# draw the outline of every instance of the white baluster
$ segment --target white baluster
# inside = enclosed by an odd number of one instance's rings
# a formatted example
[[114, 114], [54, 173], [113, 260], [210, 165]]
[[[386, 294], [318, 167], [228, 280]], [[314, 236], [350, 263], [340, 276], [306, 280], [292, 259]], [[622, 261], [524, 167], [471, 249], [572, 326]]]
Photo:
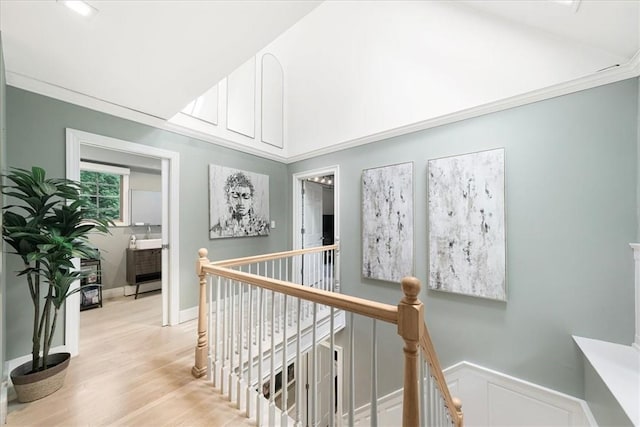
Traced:
[[283, 301], [282, 312], [284, 316], [282, 324], [284, 325], [282, 331], [282, 378], [282, 414], [281, 423], [282, 427], [286, 427], [288, 424], [288, 374], [287, 351], [288, 338], [287, 335], [287, 295], [283, 295]]
[[435, 380], [436, 379], [432, 376], [431, 375], [432, 387], [432, 407], [431, 411], [433, 414], [433, 424], [431, 425], [437, 425], [438, 419], [437, 417], [438, 413], [439, 394]]
[[348, 425], [353, 427], [354, 423], [355, 399], [355, 345], [354, 322], [354, 313], [350, 311], [349, 326], [349, 383], [348, 414]]
[[274, 291], [271, 291], [271, 307], [270, 324], [271, 334], [270, 357], [270, 385], [269, 408], [269, 425], [274, 425], [275, 421], [275, 352], [276, 348], [275, 343], [275, 332], [274, 328], [275, 320], [275, 300], [276, 300]]
[[370, 405], [371, 413], [371, 424], [373, 427], [377, 426], [378, 420], [377, 399], [378, 401], [377, 384], [377, 322], [374, 318], [372, 329], [372, 350], [371, 354], [372, 358], [371, 363], [371, 407]]
[[335, 425], [336, 402], [335, 395], [336, 392], [335, 387], [335, 340], [334, 336], [335, 332], [334, 311], [334, 307], [330, 307], [330, 376], [331, 380], [329, 397], [330, 401], [330, 406], [329, 426], [332, 427]]
[[229, 314], [230, 318], [230, 329], [229, 333], [230, 337], [229, 354], [229, 365], [228, 382], [229, 380], [228, 395], [229, 401], [233, 402], [233, 380], [234, 376], [235, 342], [235, 336], [236, 320], [235, 315], [236, 311], [235, 302], [235, 289], [234, 282], [230, 280], [230, 310]]
[[222, 331], [223, 335], [222, 344], [222, 352], [221, 375], [220, 388], [221, 394], [224, 395], [225, 378], [225, 374], [224, 374], [227, 363], [228, 333], [228, 287], [229, 279], [225, 278], [223, 292], [224, 290], [223, 303], [223, 327]]
[[215, 387], [221, 387], [221, 377], [218, 372], [220, 368], [221, 363], [220, 359], [222, 347], [221, 345], [222, 337], [222, 314], [221, 299], [222, 279], [219, 275], [217, 278], [215, 310], [216, 310], [216, 323], [214, 343], [215, 343], [214, 353], [215, 361], [215, 371], [213, 381]]
[[318, 374], [318, 354], [317, 347], [318, 349], [317, 336], [317, 312], [318, 310], [317, 303], [313, 303], [313, 318], [312, 341], [313, 364], [312, 383], [312, 392], [311, 396], [312, 408], [311, 412], [312, 416], [312, 426], [317, 426], [318, 420], [317, 390]]
[[253, 332], [253, 309], [254, 307], [253, 286], [248, 285], [248, 320], [247, 322], [248, 326], [248, 333], [247, 337], [248, 345], [248, 353], [246, 395], [246, 417], [249, 418], [252, 416], [251, 407], [251, 393], [253, 381], [252, 372], [253, 374]]
[[302, 395], [303, 395], [302, 389], [303, 385], [301, 379], [301, 339], [300, 341], [301, 334], [302, 312], [302, 302], [300, 298], [297, 298], [297, 322], [296, 327], [297, 331], [296, 340], [296, 359], [295, 364], [296, 402], [296, 427], [301, 426], [302, 419], [301, 410]]
[[207, 372], [207, 380], [211, 381], [211, 384], [215, 387], [216, 383], [214, 379], [215, 375], [214, 361], [215, 357], [214, 351], [217, 346], [216, 339], [216, 335], [215, 331], [213, 327], [213, 318], [214, 314], [212, 300], [213, 302], [214, 282], [215, 284], [213, 277], [209, 276], [208, 280], [209, 290], [208, 288], [209, 296], [209, 307], [207, 319], [209, 322], [209, 329], [208, 329], [210, 336], [209, 343], [209, 347], [207, 350], [208, 365], [209, 364]]
[[237, 409], [240, 409], [241, 405], [241, 398], [242, 394], [241, 392], [243, 380], [243, 364], [244, 342], [244, 324], [243, 320], [245, 313], [244, 308], [244, 284], [240, 282], [239, 285], [239, 305], [238, 310], [239, 320], [238, 329], [239, 333], [238, 342], [238, 368], [237, 391], [236, 395], [237, 397]]
[[428, 375], [427, 370], [426, 362], [425, 362], [421, 351], [419, 349], [419, 358], [420, 376], [419, 380], [420, 400], [420, 426], [427, 427], [426, 418], [426, 401], [428, 393], [426, 387], [426, 375]]
[[263, 382], [264, 377], [263, 374], [263, 359], [264, 355], [263, 348], [264, 313], [264, 289], [259, 288], [259, 302], [258, 300], [259, 307], [258, 311], [259, 315], [258, 328], [258, 384], [257, 389], [258, 391], [256, 399], [256, 417], [258, 426], [262, 426], [262, 418]]

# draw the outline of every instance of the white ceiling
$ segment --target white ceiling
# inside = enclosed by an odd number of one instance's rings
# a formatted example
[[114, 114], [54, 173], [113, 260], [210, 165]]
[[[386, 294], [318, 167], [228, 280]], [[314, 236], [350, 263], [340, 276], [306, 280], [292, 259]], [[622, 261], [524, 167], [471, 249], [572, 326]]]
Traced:
[[81, 17], [54, 0], [26, 1], [0, 0], [0, 24], [7, 72], [50, 84], [151, 115], [167, 119], [227, 75], [318, 5], [318, 1], [89, 1], [99, 12], [88, 19]]
[[640, 38], [639, 27], [640, 2], [633, 0], [583, 0], [577, 3], [577, 9], [572, 5], [570, 0], [522, 0], [516, 1], [494, 0], [465, 0], [461, 3], [487, 13], [502, 17], [513, 22], [544, 30], [563, 38], [569, 39], [587, 46], [599, 48], [611, 54], [621, 56], [630, 59], [639, 49]]
[[[86, 20], [52, 0], [26, 1], [0, 0], [0, 25], [8, 83], [27, 80], [42, 83], [166, 120], [263, 49], [272, 49], [285, 66], [289, 137], [299, 145], [276, 158], [286, 158], [319, 149], [302, 143], [311, 135], [323, 144], [337, 143], [380, 135], [387, 129], [400, 129], [412, 123], [432, 119], [597, 73], [599, 69], [630, 63], [640, 48], [640, 0], [582, 0], [577, 10], [566, 0], [476, 0], [407, 2], [397, 1], [319, 1], [297, 0], [192, 1], [156, 0], [138, 1], [88, 0], [100, 12]], [[428, 80], [438, 78], [446, 96], [433, 96], [434, 91], [418, 90]], [[375, 91], [365, 85], [372, 82], [383, 88], [387, 81], [395, 84], [395, 91]], [[500, 47], [504, 38], [512, 38], [509, 50]], [[358, 123], [363, 115], [377, 126]], [[345, 112], [335, 107], [335, 99], [341, 99]], [[424, 47], [437, 44], [432, 57]], [[440, 12], [447, 22], [437, 20], [434, 12]], [[368, 96], [380, 98], [379, 107]], [[434, 103], [439, 108], [414, 103]], [[484, 41], [486, 50], [476, 48]], [[297, 120], [296, 115], [310, 120]]]

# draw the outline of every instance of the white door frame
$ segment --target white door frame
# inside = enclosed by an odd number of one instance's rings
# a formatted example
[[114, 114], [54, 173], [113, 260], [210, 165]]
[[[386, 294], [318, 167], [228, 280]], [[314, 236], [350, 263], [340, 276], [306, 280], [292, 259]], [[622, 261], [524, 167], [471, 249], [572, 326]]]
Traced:
[[334, 175], [334, 242], [339, 243], [340, 210], [339, 207], [339, 165], [335, 165], [313, 170], [305, 171], [293, 174], [293, 219], [292, 223], [293, 229], [293, 244], [292, 249], [294, 250], [302, 248], [302, 237], [300, 231], [302, 228], [302, 181], [306, 179], [318, 176], [330, 175]]
[[[162, 289], [163, 325], [177, 325], [179, 321], [179, 297], [180, 293], [179, 270], [179, 153], [150, 146], [67, 128], [66, 133], [66, 175], [68, 179], [80, 180], [80, 149], [81, 145], [93, 146], [105, 149], [158, 158], [162, 161], [163, 166], [162, 173], [163, 189], [162, 206], [162, 240], [163, 246], [169, 244], [168, 250], [163, 250], [162, 263], [163, 271], [169, 271], [168, 280], [162, 280]], [[67, 299], [65, 311], [65, 349], [73, 356], [79, 353], [80, 296], [78, 292]]]

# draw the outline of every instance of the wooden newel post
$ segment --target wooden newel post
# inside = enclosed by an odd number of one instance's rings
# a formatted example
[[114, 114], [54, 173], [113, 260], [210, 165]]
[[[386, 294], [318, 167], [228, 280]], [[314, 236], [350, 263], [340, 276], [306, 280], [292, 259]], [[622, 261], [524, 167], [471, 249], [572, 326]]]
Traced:
[[210, 263], [207, 257], [208, 253], [207, 249], [201, 248], [198, 252], [199, 258], [196, 263], [196, 273], [199, 278], [199, 304], [198, 327], [198, 333], [197, 344], [195, 350], [195, 363], [191, 371], [193, 376], [197, 378], [204, 376], [207, 372], [208, 339], [207, 330], [206, 298], [207, 294], [206, 281], [206, 274], [203, 273], [203, 266]]
[[418, 381], [419, 375], [418, 358], [419, 344], [424, 328], [424, 306], [417, 297], [421, 289], [420, 281], [414, 277], [404, 277], [401, 284], [404, 296], [398, 306], [398, 333], [404, 340], [404, 356], [405, 361], [404, 370], [403, 413], [402, 423], [404, 427], [419, 425], [419, 396]]

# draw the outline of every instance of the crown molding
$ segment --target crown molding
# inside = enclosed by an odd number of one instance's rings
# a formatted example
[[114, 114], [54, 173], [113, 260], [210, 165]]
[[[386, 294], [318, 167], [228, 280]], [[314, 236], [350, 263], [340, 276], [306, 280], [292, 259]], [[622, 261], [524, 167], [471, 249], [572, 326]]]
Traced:
[[66, 102], [86, 108], [146, 125], [220, 146], [286, 164], [286, 157], [279, 155], [265, 152], [258, 149], [209, 134], [190, 129], [170, 123], [162, 118], [154, 116], [100, 99], [41, 81], [16, 73], [6, 70], [6, 84], [10, 86]]
[[640, 51], [638, 51], [628, 63], [565, 82], [500, 100], [462, 110], [456, 112], [417, 122], [358, 138], [344, 141], [340, 143], [305, 153], [287, 157], [287, 163], [292, 163], [375, 142], [472, 118], [517, 107], [528, 104], [620, 81], [640, 76]]
[[6, 80], [8, 85], [129, 120], [214, 144], [220, 146], [282, 163], [288, 164], [379, 141], [500, 111], [596, 87], [639, 76], [640, 72], [640, 50], [628, 63], [558, 84], [500, 100], [387, 130], [342, 142], [308, 152], [290, 156], [269, 153], [247, 145], [171, 123], [161, 118], [153, 116], [118, 105], [8, 71], [6, 73]]

